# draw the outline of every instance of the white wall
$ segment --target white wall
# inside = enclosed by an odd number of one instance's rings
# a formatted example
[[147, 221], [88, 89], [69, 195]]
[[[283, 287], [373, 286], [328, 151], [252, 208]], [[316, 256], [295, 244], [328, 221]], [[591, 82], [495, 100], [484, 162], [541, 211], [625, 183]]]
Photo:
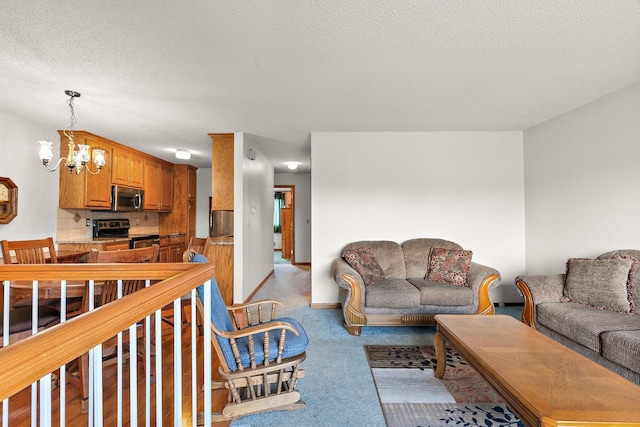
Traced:
[[[59, 172], [51, 173], [45, 171], [38, 157], [39, 145], [37, 141], [43, 139], [53, 141], [56, 148], [59, 138], [56, 129], [47, 129], [38, 124], [26, 122], [16, 116], [10, 115], [0, 111], [0, 172], [0, 176], [10, 178], [18, 187], [18, 216], [8, 224], [0, 224], [0, 239], [17, 240], [41, 238], [49, 236], [56, 238], [58, 197], [59, 191]], [[54, 159], [58, 159], [58, 150], [54, 149]]]
[[196, 218], [196, 237], [208, 237], [209, 233], [209, 198], [212, 194], [212, 168], [199, 168], [197, 171], [197, 183]]
[[275, 185], [291, 185], [295, 186], [294, 204], [295, 216], [294, 220], [295, 224], [295, 263], [311, 263], [311, 173], [276, 173], [274, 177]]
[[637, 189], [640, 178], [640, 82], [623, 89], [525, 131], [524, 136], [527, 273], [564, 273], [567, 257], [592, 257], [613, 249], [640, 248], [640, 227], [636, 226], [640, 205]]
[[504, 286], [492, 291], [494, 302], [522, 301], [514, 286], [514, 277], [525, 270], [523, 168], [522, 132], [378, 132], [374, 133], [313, 133], [311, 137], [312, 167], [311, 179], [312, 235], [312, 304], [334, 303], [338, 301], [338, 288], [330, 275], [330, 265], [347, 243], [359, 240], [391, 240], [399, 242], [418, 237], [442, 238], [453, 241], [472, 251], [474, 261], [497, 268], [502, 274]]
[[[273, 193], [274, 171], [271, 165], [257, 147], [261, 138], [251, 134], [235, 133], [234, 138], [234, 170], [243, 172], [234, 174], [234, 218], [235, 266], [234, 271], [236, 284], [241, 282], [242, 286], [234, 286], [234, 302], [238, 303], [246, 300], [256, 288], [273, 270]], [[246, 154], [249, 148], [253, 148], [256, 154], [255, 160], [250, 160]]]

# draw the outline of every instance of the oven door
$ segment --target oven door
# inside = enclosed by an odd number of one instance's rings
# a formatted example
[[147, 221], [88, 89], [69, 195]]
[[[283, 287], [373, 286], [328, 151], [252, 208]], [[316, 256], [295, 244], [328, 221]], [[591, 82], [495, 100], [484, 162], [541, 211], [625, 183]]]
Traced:
[[159, 241], [159, 237], [153, 237], [151, 238], [134, 238], [130, 239], [129, 246], [131, 249], [149, 247], [155, 244], [159, 245], [160, 239]]

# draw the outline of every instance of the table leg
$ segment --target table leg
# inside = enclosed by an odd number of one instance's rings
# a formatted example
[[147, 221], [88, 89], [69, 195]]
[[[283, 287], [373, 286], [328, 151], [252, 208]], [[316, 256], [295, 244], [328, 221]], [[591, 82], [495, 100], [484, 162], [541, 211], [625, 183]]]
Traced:
[[446, 359], [445, 340], [439, 332], [436, 332], [434, 336], [434, 346], [436, 354], [437, 363], [435, 372], [434, 376], [439, 379], [443, 377], [446, 365]]

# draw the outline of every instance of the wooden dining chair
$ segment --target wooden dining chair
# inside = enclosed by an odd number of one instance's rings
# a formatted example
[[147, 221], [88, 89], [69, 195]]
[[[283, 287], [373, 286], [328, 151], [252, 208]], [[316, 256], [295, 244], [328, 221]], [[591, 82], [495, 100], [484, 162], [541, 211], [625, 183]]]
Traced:
[[190, 262], [194, 254], [199, 254], [204, 255], [207, 247], [209, 246], [211, 238], [210, 237], [204, 238], [200, 238], [192, 236], [186, 249], [183, 253], [183, 262]]
[[[47, 238], [26, 240], [17, 240], [13, 241], [5, 240], [0, 240], [0, 247], [2, 254], [4, 264], [34, 264], [59, 263], [52, 236]], [[46, 321], [51, 313], [48, 307], [51, 307], [58, 311], [58, 317], [62, 301], [58, 298], [40, 298], [37, 305], [41, 308], [40, 312], [45, 319], [44, 323], [50, 323]], [[33, 297], [11, 297], [9, 304], [9, 308], [14, 309], [31, 308], [33, 304]], [[67, 311], [68, 315], [76, 312], [80, 308], [81, 298], [71, 298], [67, 300]], [[39, 324], [43, 322], [40, 318]]]
[[3, 260], [5, 264], [44, 264], [48, 262], [53, 263], [58, 263], [54, 242], [52, 237], [40, 239], [12, 241], [4, 240], [0, 241], [0, 245], [2, 252]]
[[[87, 263], [132, 263], [159, 262], [159, 245], [154, 245], [148, 247], [113, 251], [107, 251], [93, 250], [89, 253]], [[89, 383], [88, 379], [89, 367], [88, 354], [84, 353], [79, 359], [77, 377], [71, 377], [71, 381], [79, 385], [82, 392], [82, 412], [86, 413], [88, 409]], [[109, 280], [101, 283], [101, 290], [98, 295], [94, 297], [94, 309], [109, 303], [118, 299], [118, 280]], [[117, 336], [108, 340], [102, 344], [103, 352], [103, 366], [116, 363], [116, 356]], [[121, 287], [123, 297], [145, 287], [145, 280], [121, 280]], [[88, 285], [85, 289], [82, 306], [83, 311], [89, 311], [90, 305]], [[140, 341], [144, 336], [143, 324], [139, 323], [136, 329], [136, 338]], [[126, 360], [130, 357], [128, 351], [122, 354]], [[145, 346], [140, 346], [142, 354]]]

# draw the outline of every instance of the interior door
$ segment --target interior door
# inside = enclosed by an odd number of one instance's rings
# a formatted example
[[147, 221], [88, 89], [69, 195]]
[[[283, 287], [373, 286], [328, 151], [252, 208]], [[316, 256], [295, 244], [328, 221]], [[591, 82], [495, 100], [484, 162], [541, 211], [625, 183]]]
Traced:
[[292, 211], [291, 207], [281, 208], [281, 222], [282, 244], [282, 258], [287, 259], [292, 258]]

